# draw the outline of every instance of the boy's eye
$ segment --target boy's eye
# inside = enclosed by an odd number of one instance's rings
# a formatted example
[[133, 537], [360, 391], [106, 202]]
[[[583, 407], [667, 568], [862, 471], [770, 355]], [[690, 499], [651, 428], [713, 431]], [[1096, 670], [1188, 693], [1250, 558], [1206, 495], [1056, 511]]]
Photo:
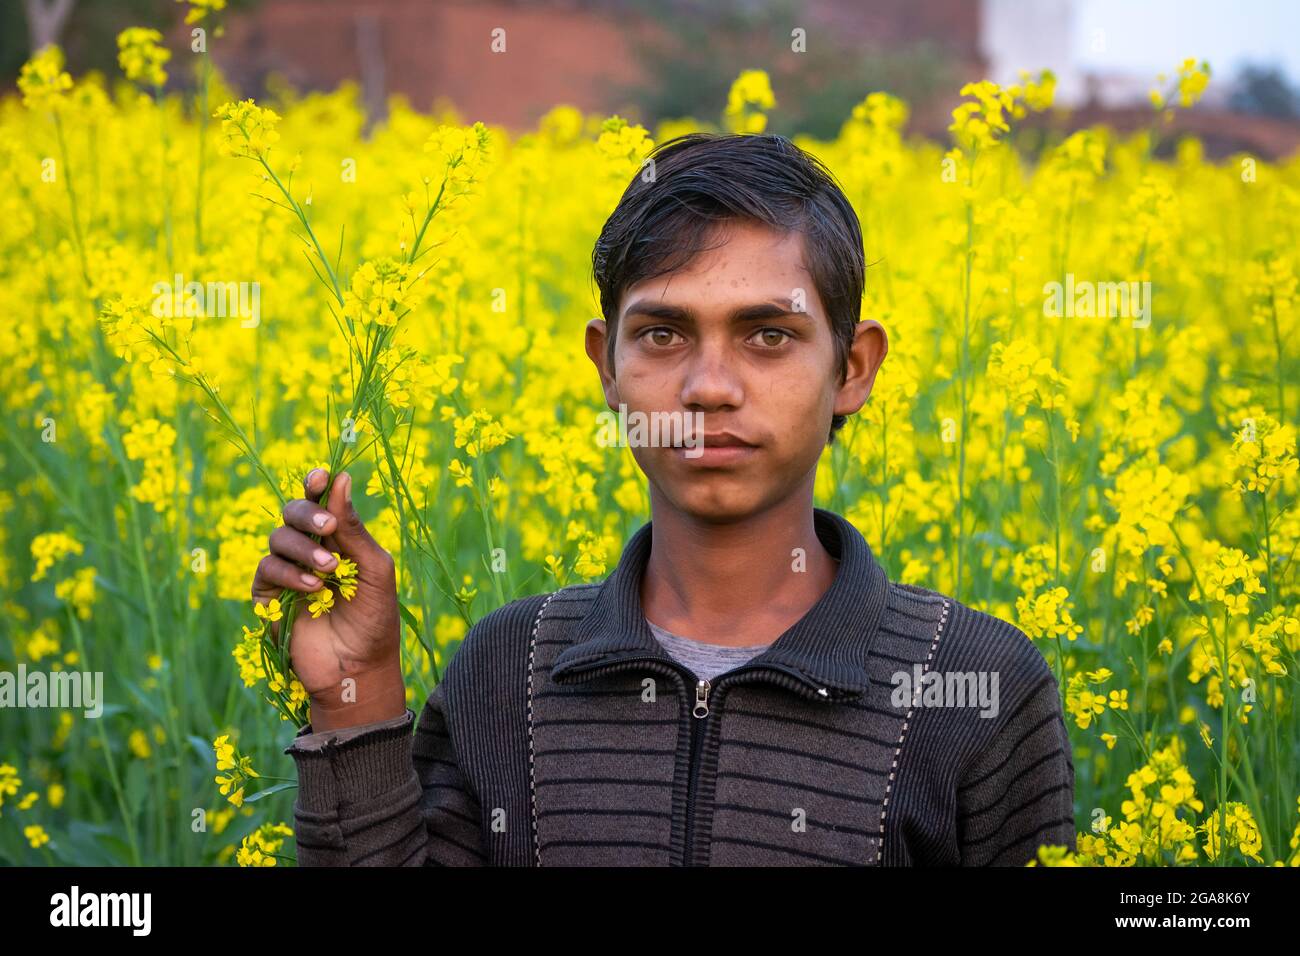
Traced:
[[641, 337], [649, 339], [653, 345], [664, 347], [673, 344], [673, 339], [677, 333], [673, 330], [667, 327], [652, 327], [641, 332]]
[[770, 348], [775, 348], [783, 345], [786, 340], [792, 337], [789, 333], [781, 329], [775, 328], [763, 328], [753, 334], [757, 339], [757, 344]]

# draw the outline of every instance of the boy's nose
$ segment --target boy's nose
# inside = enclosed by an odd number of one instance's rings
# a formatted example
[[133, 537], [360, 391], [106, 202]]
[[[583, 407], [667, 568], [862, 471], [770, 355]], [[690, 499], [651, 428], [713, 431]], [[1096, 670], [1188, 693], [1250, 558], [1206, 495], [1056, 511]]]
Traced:
[[737, 407], [742, 403], [744, 391], [740, 378], [724, 356], [714, 349], [700, 353], [688, 363], [681, 391], [681, 402], [686, 408], [713, 409], [723, 407]]

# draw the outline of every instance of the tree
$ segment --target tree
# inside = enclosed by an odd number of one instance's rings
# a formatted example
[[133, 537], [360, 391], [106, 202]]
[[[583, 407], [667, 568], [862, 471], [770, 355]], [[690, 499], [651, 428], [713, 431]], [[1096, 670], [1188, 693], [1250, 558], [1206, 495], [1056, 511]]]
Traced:
[[1279, 68], [1247, 65], [1240, 71], [1236, 83], [1236, 89], [1230, 99], [1230, 107], [1236, 111], [1279, 118], [1300, 118], [1300, 95], [1289, 85], [1285, 76]]

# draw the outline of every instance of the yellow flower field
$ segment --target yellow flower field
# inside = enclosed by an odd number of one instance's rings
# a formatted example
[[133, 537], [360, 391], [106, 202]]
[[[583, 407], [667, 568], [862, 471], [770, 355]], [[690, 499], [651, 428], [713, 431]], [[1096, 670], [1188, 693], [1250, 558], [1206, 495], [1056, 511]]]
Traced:
[[[281, 752], [306, 716], [306, 697], [266, 629], [349, 599], [356, 568], [344, 560], [320, 593], [253, 611], [248, 587], [285, 498], [298, 497], [309, 468], [351, 469], [365, 520], [398, 562], [410, 704], [418, 710], [471, 623], [509, 599], [607, 575], [627, 537], [649, 518], [644, 481], [628, 451], [598, 444], [603, 398], [581, 344], [584, 323], [599, 312], [590, 279], [592, 242], [652, 146], [694, 128], [760, 133], [781, 99], [761, 71], [747, 71], [712, 116], [647, 129], [558, 105], [526, 134], [414, 111], [399, 102], [367, 139], [356, 89], [253, 103], [229, 92], [205, 54], [191, 66], [172, 62], [153, 31], [127, 30], [119, 40], [121, 76], [71, 78], [56, 47], [35, 55], [0, 112], [0, 305], [10, 318], [0, 342], [0, 593], [0, 673], [102, 673], [102, 697], [59, 708], [0, 685], [0, 863], [283, 865], [292, 861], [293, 762]], [[868, 90], [833, 142], [797, 141], [834, 170], [861, 217], [869, 266], [863, 312], [885, 324], [891, 349], [868, 404], [824, 453], [817, 499], [856, 523], [894, 578], [941, 591], [1018, 625], [1040, 648], [1059, 680], [1074, 744], [1078, 853], [1041, 852], [1041, 865], [1300, 865], [1300, 769], [1297, 463], [1300, 165], [1241, 156], [1210, 163], [1190, 139], [1157, 159], [1168, 114], [1194, 104], [1209, 73], [1190, 59], [1154, 97], [1150, 131], [1127, 139], [1100, 128], [1051, 139], [1040, 154], [1018, 149], [1017, 124], [1052, 107], [1051, 74], [1028, 75], [1017, 87], [971, 84], [953, 118], [954, 148], [904, 138], [905, 103]], [[198, 95], [165, 94], [169, 71], [196, 70]]]

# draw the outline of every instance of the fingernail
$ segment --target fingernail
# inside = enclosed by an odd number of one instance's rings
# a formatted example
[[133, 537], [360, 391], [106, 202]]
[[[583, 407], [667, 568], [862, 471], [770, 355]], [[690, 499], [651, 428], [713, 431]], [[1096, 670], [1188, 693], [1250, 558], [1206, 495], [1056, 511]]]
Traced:
[[318, 475], [323, 474], [323, 470], [319, 468], [314, 468], [308, 474], [307, 479], [309, 484], [315, 484], [315, 481]]
[[332, 564], [334, 560], [333, 555], [322, 549], [316, 549], [313, 555], [313, 559], [316, 566], [322, 570], [326, 570], [328, 566]]
[[305, 573], [301, 575], [301, 580], [304, 585], [310, 588], [316, 589], [320, 587], [322, 582], [316, 576]]
[[344, 483], [345, 499], [346, 503], [350, 505], [352, 503], [351, 490], [352, 487], [350, 475], [345, 473], [343, 477]]
[[323, 529], [328, 521], [328, 515], [325, 513], [318, 513], [313, 518], [313, 523], [316, 528]]

